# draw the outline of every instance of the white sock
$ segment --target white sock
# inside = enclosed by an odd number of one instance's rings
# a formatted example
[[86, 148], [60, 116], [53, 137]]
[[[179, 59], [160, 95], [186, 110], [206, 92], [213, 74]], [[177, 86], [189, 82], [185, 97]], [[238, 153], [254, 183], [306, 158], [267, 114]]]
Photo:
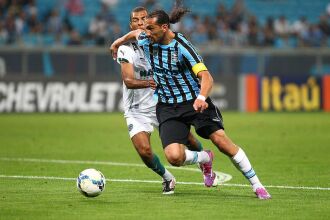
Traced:
[[252, 186], [254, 191], [259, 187], [262, 187], [262, 185], [253, 169], [251, 164], [244, 151], [240, 148], [239, 149], [239, 150], [235, 156], [231, 158], [233, 159], [231, 160], [235, 163], [234, 164], [243, 174], [250, 182]]
[[184, 165], [189, 165], [199, 163], [205, 163], [210, 161], [210, 158], [207, 152], [203, 151], [198, 152], [194, 151], [191, 151], [186, 149], [185, 151], [186, 159], [184, 163]]
[[174, 178], [174, 177], [165, 167], [165, 172], [162, 177], [163, 177], [164, 180], [168, 181]]

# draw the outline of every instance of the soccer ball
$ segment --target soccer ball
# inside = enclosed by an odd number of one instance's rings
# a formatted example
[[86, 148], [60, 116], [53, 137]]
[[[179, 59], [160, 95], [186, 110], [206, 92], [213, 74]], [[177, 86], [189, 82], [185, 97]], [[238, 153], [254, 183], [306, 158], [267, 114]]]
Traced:
[[104, 175], [99, 171], [95, 169], [91, 168], [89, 169], [83, 170], [79, 175], [77, 179], [77, 187], [78, 189], [84, 196], [89, 197], [95, 197], [101, 194], [105, 188], [106, 180], [104, 176]]

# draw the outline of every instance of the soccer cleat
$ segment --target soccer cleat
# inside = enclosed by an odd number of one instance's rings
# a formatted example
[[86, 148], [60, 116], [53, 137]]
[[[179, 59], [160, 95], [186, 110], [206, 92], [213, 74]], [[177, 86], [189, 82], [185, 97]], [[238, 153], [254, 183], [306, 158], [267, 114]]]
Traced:
[[217, 187], [220, 183], [220, 178], [214, 171], [213, 173], [214, 177], [212, 185], [213, 187]]
[[163, 194], [167, 195], [175, 193], [174, 192], [176, 181], [174, 177], [172, 179], [168, 181], [164, 179], [163, 180]]
[[202, 169], [204, 181], [204, 183], [206, 187], [217, 186], [218, 182], [218, 178], [216, 174], [213, 172], [212, 167], [213, 157], [213, 152], [209, 150], [204, 151], [209, 154], [210, 160], [210, 161], [206, 163], [200, 164], [201, 169]]
[[265, 188], [261, 187], [260, 187], [256, 189], [255, 193], [259, 199], [266, 200], [271, 198], [271, 196], [267, 191]]

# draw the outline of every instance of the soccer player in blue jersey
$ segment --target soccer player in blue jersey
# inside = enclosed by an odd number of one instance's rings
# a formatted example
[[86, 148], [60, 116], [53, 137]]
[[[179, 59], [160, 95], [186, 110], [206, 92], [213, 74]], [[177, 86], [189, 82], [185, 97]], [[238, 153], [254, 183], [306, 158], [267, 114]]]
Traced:
[[[152, 71], [145, 58], [142, 48], [138, 46], [136, 41], [132, 41], [119, 47], [117, 60], [121, 67], [121, 71], [123, 82], [123, 90], [124, 116], [127, 122], [128, 132], [132, 142], [137, 152], [147, 167], [148, 167], [163, 178], [163, 194], [173, 194], [174, 192], [176, 181], [174, 177], [163, 165], [160, 161], [158, 156], [152, 151], [150, 140], [150, 136], [154, 129], [154, 127], [158, 128], [158, 121], [156, 115], [156, 106], [157, 102], [154, 98], [153, 95], [156, 85], [152, 78]], [[130, 26], [131, 30], [142, 29], [144, 28], [144, 23], [147, 16], [147, 10], [143, 7], [137, 7], [132, 10], [130, 18]], [[195, 151], [202, 151], [203, 148], [200, 142], [190, 133], [188, 137], [188, 149]]]
[[[139, 46], [143, 48], [145, 56], [148, 60], [153, 70], [153, 77], [157, 85], [158, 103], [156, 108], [157, 118], [159, 122], [159, 131], [166, 157], [169, 162], [175, 166], [180, 166], [208, 160], [212, 162], [213, 156], [212, 152], [208, 152], [209, 158], [195, 152], [185, 150], [184, 144], [187, 144], [190, 126], [193, 125], [198, 135], [206, 139], [210, 139], [217, 147], [222, 152], [228, 156], [232, 160], [234, 164], [250, 182], [253, 190], [259, 199], [271, 199], [270, 195], [261, 183], [256, 174], [244, 151], [234, 143], [226, 134], [224, 130], [222, 117], [220, 112], [209, 97], [210, 92], [213, 85], [213, 79], [202, 59], [194, 47], [182, 34], [171, 31], [170, 24], [177, 23], [188, 10], [181, 7], [176, 6], [171, 13], [170, 16], [162, 10], [156, 10], [149, 14], [146, 21], [146, 31], [139, 30], [133, 31], [118, 39], [112, 44], [110, 49], [115, 58], [119, 46], [128, 41], [137, 38]], [[212, 166], [202, 167], [203, 172], [212, 172]]]

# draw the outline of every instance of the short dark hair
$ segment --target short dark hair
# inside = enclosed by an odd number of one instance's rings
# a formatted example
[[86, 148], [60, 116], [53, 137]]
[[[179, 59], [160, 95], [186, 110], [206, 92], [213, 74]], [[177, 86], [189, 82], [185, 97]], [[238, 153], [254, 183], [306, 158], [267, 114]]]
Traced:
[[137, 7], [136, 7], [133, 9], [132, 10], [130, 14], [130, 23], [132, 20], [132, 14], [136, 12], [147, 11], [147, 9], [145, 7], [139, 6]]
[[183, 7], [182, 4], [182, 0], [176, 0], [175, 3], [174, 7], [169, 16], [165, 11], [161, 10], [156, 10], [152, 12], [146, 17], [151, 18], [157, 17], [157, 23], [160, 24], [166, 24], [170, 26], [170, 22], [172, 24], [174, 24], [180, 21], [181, 18], [191, 10], [188, 9]]

